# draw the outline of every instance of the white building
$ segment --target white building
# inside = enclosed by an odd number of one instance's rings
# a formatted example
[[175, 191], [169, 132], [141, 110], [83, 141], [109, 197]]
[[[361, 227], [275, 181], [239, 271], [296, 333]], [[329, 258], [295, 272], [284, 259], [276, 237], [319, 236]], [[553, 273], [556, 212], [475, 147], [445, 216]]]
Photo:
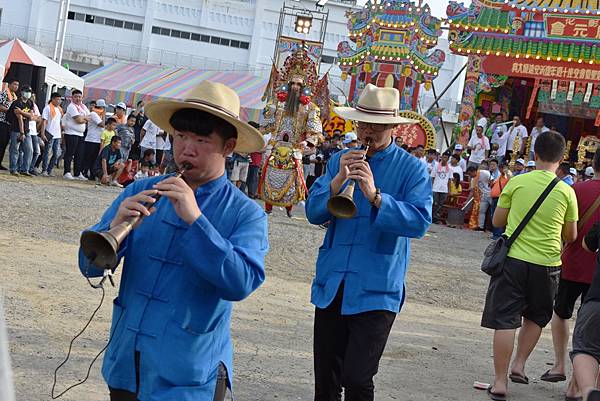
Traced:
[[[71, 0], [62, 63], [67, 63], [70, 69], [82, 74], [115, 60], [128, 61], [216, 70], [245, 70], [262, 75], [269, 74], [274, 51], [282, 0]], [[59, 0], [0, 0], [0, 38], [19, 37], [52, 58], [54, 47], [59, 5]], [[356, 6], [354, 0], [329, 0], [324, 9], [330, 12], [320, 73], [330, 71], [332, 93], [339, 93], [336, 87], [346, 91], [349, 81], [343, 83], [339, 78], [341, 71], [335, 66], [338, 43], [348, 39], [345, 12]], [[441, 47], [447, 54], [446, 65], [434, 83], [440, 93], [463, 62], [448, 51], [447, 44]], [[451, 114], [444, 119], [452, 120], [462, 93], [462, 82], [457, 82], [441, 101], [441, 105]], [[316, 10], [316, 0], [290, 0], [286, 4]], [[423, 91], [421, 104], [423, 111], [433, 101], [432, 93]], [[294, 36], [293, 20], [289, 19], [283, 31], [284, 35]], [[317, 39], [316, 25], [306, 39]]]

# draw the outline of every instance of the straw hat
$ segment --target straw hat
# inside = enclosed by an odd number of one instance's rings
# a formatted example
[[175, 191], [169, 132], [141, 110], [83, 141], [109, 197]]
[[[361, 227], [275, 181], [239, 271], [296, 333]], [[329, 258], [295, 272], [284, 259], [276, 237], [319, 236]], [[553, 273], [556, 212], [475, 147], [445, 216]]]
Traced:
[[209, 113], [230, 123], [236, 128], [238, 135], [235, 151], [242, 153], [249, 153], [261, 151], [265, 145], [262, 134], [256, 129], [241, 120], [239, 116], [240, 110], [240, 98], [234, 90], [220, 83], [203, 81], [184, 95], [184, 100], [159, 100], [151, 102], [145, 105], [145, 115], [155, 124], [170, 134], [175, 131], [169, 121], [173, 114], [178, 110], [191, 108]]
[[417, 121], [399, 116], [399, 91], [394, 88], [380, 88], [368, 83], [365, 87], [358, 100], [355, 108], [347, 107], [336, 107], [333, 111], [345, 119], [369, 123], [382, 124], [399, 124], [416, 123]]

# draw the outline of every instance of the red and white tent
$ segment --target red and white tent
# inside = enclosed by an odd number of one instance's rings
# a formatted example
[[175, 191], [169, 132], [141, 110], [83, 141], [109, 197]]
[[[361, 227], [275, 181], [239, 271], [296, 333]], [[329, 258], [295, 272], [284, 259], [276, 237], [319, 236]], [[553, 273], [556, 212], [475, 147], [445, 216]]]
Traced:
[[58, 64], [30, 46], [18, 39], [14, 39], [8, 41], [0, 42], [0, 71], [2, 78], [9, 71], [11, 62], [18, 62], [47, 68], [45, 82], [51, 88], [54, 84], [58, 87], [76, 88], [82, 90], [84, 86], [84, 80]]

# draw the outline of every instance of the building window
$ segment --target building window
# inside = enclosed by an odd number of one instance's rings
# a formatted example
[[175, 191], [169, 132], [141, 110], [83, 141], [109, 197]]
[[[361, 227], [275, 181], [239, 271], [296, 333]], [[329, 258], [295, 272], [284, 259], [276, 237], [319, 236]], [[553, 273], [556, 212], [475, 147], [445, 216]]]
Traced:
[[84, 21], [85, 19], [85, 14], [79, 13], [75, 13], [75, 20], [80, 21]]
[[536, 38], [545, 36], [544, 28], [544, 24], [543, 22], [531, 21], [526, 21], [525, 24], [524, 32], [524, 36], [530, 37], [534, 37]]
[[105, 18], [105, 25], [110, 26], [114, 26], [114, 21], [115, 23], [114, 19], [109, 18]]
[[87, 14], [86, 13], [85, 22], [88, 23], [94, 23], [95, 19], [95, 16]]
[[133, 22], [131, 22], [125, 21], [124, 24], [124, 28], [127, 29], [133, 30], [133, 26], [134, 26]]
[[94, 19], [94, 23], [97, 24], [99, 24], [104, 25], [105, 21], [105, 18], [103, 17], [95, 17]]
[[74, 20], [75, 18], [75, 12], [69, 11], [68, 14], [68, 19], [70, 20]]
[[224, 38], [183, 31], [153, 26], [152, 29], [152, 33], [171, 37], [204, 42], [224, 46], [245, 49], [249, 49], [249, 42], [242, 42], [242, 41]]
[[334, 64], [336, 61], [336, 57], [324, 55], [322, 55], [321, 60], [323, 63], [330, 64]]
[[124, 21], [120, 20], [114, 20], [114, 27], [119, 28], [123, 28], [124, 26]]
[[133, 30], [140, 31], [144, 30], [143, 29], [143, 24], [138, 23], [134, 23]]
[[143, 24], [136, 23], [129, 21], [117, 20], [115, 19], [102, 17], [89, 14], [84, 14], [71, 11], [68, 14], [67, 18], [71, 20], [80, 21], [88, 23], [104, 25], [119, 28], [123, 28], [131, 30], [142, 31], [143, 29]]

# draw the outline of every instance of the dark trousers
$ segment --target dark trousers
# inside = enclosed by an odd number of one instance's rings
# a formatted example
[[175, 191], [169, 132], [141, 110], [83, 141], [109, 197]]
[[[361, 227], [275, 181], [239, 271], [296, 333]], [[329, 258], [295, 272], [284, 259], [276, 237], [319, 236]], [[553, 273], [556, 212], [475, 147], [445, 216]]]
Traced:
[[385, 347], [396, 314], [388, 311], [372, 311], [351, 315], [341, 315], [341, 308], [343, 293], [343, 282], [332, 303], [325, 309], [315, 308], [314, 339], [315, 401], [341, 401], [342, 386], [344, 389], [345, 401], [374, 401], [374, 388], [373, 377], [377, 374], [379, 362]]
[[448, 195], [447, 193], [433, 192], [433, 202], [432, 219], [434, 223], [438, 223], [440, 220], [441, 209], [442, 209], [446, 201]]
[[73, 162], [74, 166], [74, 170], [73, 177], [78, 176], [81, 172], [81, 155], [79, 151], [80, 142], [84, 139], [83, 138], [75, 135], [64, 135], [65, 146], [64, 167], [64, 174], [71, 172], [71, 163]]
[[259, 173], [260, 167], [251, 165], [249, 167], [248, 174], [246, 182], [247, 183], [248, 195], [252, 197], [256, 197], [258, 188], [259, 178]]
[[[222, 401], [225, 399], [227, 387], [227, 373], [222, 363], [219, 367], [217, 378], [217, 382], [213, 401]], [[137, 401], [137, 394], [127, 391], [109, 387], [110, 395], [110, 401]], [[139, 390], [140, 352], [135, 352], [136, 385]]]
[[0, 122], [0, 166], [2, 165], [2, 161], [3, 161], [6, 149], [10, 141], [10, 132], [8, 123]]
[[90, 178], [92, 178], [94, 164], [99, 154], [101, 143], [84, 142], [84, 147], [82, 160], [81, 165], [81, 169], [84, 174]]

